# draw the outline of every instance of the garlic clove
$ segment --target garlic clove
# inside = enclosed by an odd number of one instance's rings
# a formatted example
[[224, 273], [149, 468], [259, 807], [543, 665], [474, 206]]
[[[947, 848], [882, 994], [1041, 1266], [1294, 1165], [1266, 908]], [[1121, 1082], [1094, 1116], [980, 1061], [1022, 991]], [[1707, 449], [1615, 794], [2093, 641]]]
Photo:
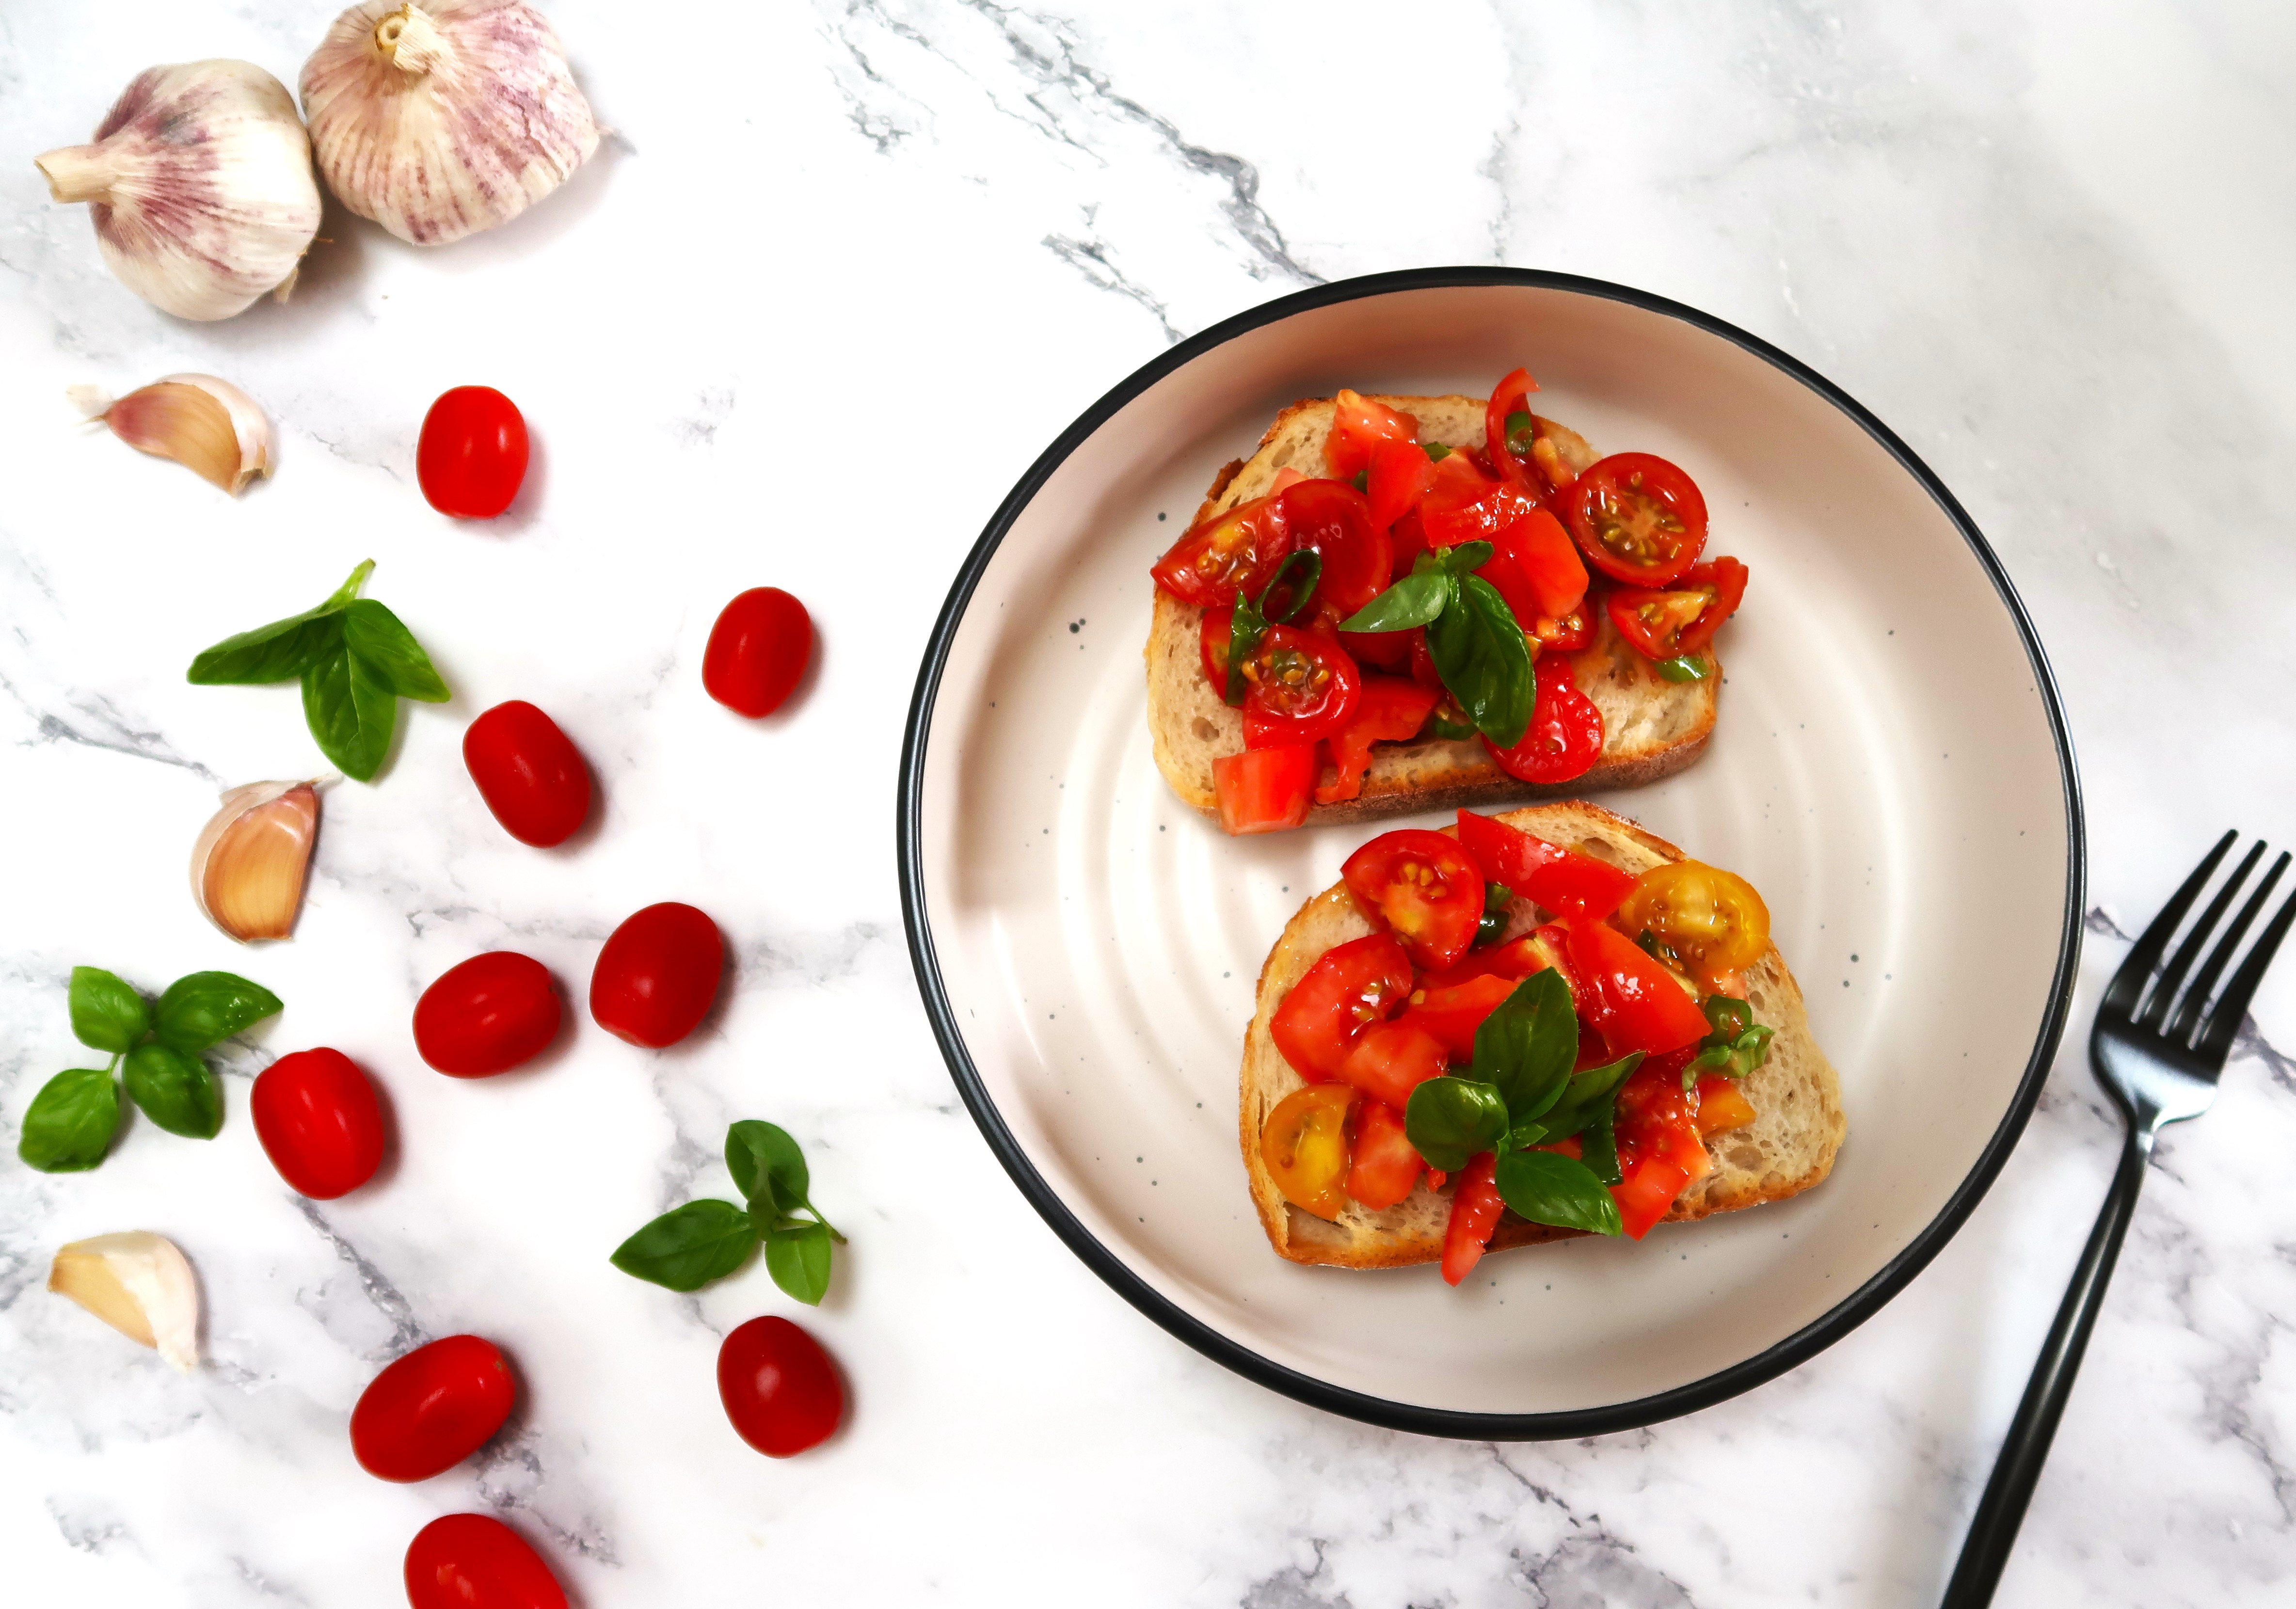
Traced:
[[66, 394], [86, 413], [107, 424], [122, 440], [145, 453], [173, 459], [232, 495], [237, 496], [252, 477], [270, 475], [275, 449], [275, 431], [258, 405], [241, 389], [209, 374], [173, 374], [111, 402], [94, 388], [74, 386]]
[[319, 811], [317, 793], [310, 783], [274, 782], [248, 784], [229, 792], [195, 843], [191, 864], [192, 889], [199, 909], [222, 932], [239, 941], [291, 938], [316, 840]]
[[242, 61], [213, 60], [148, 70], [129, 84], [87, 144], [53, 151], [35, 160], [57, 201], [89, 203], [100, 250], [113, 275], [136, 293], [170, 314], [196, 321], [229, 317], [291, 281], [320, 222], [321, 204], [305, 131], [286, 86], [260, 68]]
[[56, 1252], [47, 1288], [66, 1296], [130, 1339], [157, 1350], [171, 1366], [187, 1373], [197, 1365], [200, 1301], [195, 1276], [181, 1251], [169, 1240], [145, 1230], [105, 1235], [68, 1244]]
[[427, 0], [423, 5], [369, 0], [341, 13], [302, 70], [300, 88], [316, 161], [329, 187], [348, 208], [415, 245], [439, 245], [504, 223], [554, 190], [594, 152], [600, 132], [549, 21], [522, 0]]

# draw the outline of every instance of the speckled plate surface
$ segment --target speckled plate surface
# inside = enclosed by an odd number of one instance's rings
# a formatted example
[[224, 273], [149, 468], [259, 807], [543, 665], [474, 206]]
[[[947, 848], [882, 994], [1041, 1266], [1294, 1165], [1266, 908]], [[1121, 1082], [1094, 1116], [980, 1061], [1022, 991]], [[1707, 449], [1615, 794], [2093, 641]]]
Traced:
[[[1739, 1392], [1822, 1350], [1888, 1301], [1956, 1230], [2015, 1143], [2061, 1032], [2079, 934], [2083, 863], [2077, 773], [2041, 649], [1990, 549], [1943, 487], [1886, 428], [1821, 378], [1752, 337], [1683, 307], [1603, 283], [1505, 269], [1459, 269], [1354, 280], [1270, 303], [1179, 346], [1112, 390], [1045, 453], [996, 514], [961, 572], [927, 651], [905, 737], [898, 811], [905, 919], [924, 1000], [962, 1094], [1008, 1172], [1058, 1234], [1122, 1295], [1178, 1337], [1259, 1382], [1334, 1411], [1409, 1430], [1487, 1438], [1581, 1435], [1644, 1424]], [[1288, 916], [1374, 829], [1341, 827], [1232, 841], [1168, 794], [1149, 752], [1143, 666], [1153, 560], [1184, 526], [1220, 464], [1246, 453], [1281, 406], [1333, 390], [1481, 393], [1519, 362], [1541, 380], [1540, 406], [1606, 451], [1652, 450], [1688, 469], [1713, 510], [1709, 551], [1745, 560], [1753, 582], [1720, 646], [1728, 665], [1718, 733], [1704, 759], [1668, 784], [1599, 800], [1757, 884], [1842, 1085], [1850, 1133], [1831, 1180], [1796, 1201], [1657, 1231], [1644, 1244], [1586, 1240], [1494, 1256], [1457, 1292], [1430, 1268], [1371, 1274], [1292, 1267], [1268, 1248], [1247, 1197], [1236, 1139], [1237, 1067], [1259, 965]]]

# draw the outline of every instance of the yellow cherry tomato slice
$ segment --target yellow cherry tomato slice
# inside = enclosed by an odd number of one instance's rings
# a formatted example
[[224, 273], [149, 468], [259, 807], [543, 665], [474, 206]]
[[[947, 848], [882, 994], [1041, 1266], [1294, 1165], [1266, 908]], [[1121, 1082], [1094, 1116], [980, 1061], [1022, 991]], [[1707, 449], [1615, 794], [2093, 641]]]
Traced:
[[1283, 1197], [1309, 1213], [1327, 1220], [1335, 1219], [1346, 1202], [1345, 1181], [1350, 1165], [1348, 1120], [1359, 1095], [1352, 1087], [1320, 1083], [1298, 1090], [1280, 1102], [1269, 1114], [1261, 1137], [1261, 1159]]
[[1766, 905], [1750, 883], [1734, 874], [1693, 860], [1656, 866], [1638, 876], [1614, 915], [1618, 927], [1631, 937], [1647, 932], [1686, 969], [1709, 979], [1742, 970], [1758, 961], [1768, 948], [1770, 919]]

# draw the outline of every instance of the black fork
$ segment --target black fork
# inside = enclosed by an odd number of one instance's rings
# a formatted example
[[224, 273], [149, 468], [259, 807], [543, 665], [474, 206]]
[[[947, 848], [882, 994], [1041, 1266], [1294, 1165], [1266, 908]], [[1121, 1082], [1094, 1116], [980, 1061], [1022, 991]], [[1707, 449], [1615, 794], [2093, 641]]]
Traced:
[[2141, 936], [2116, 973], [2100, 1006], [2089, 1047], [2095, 1073], [2129, 1125], [2118, 1171], [2006, 1437], [1943, 1599], [1944, 1609], [1981, 1609], [1990, 1602], [2062, 1415], [2133, 1213], [2158, 1131], [2163, 1125], [2196, 1117], [2208, 1108], [2250, 1001], [2296, 915], [2296, 897], [2281, 906], [2211, 1006], [2209, 997], [2292, 858], [2282, 853], [2202, 961], [2201, 954], [2267, 850], [2255, 842], [2209, 903], [2164, 968], [2169, 944], [2239, 836], [2227, 831]]

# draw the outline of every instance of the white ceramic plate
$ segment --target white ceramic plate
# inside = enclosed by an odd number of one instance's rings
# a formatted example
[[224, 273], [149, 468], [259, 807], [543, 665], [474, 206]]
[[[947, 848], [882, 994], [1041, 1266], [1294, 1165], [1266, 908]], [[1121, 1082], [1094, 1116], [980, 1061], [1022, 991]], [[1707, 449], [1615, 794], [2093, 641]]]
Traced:
[[[1259, 1382], [1332, 1410], [1406, 1429], [1482, 1438], [1591, 1434], [1648, 1423], [1746, 1390], [1835, 1341], [1899, 1290], [1964, 1221], [2021, 1130], [2060, 1034], [2079, 940], [2084, 860], [2076, 774], [2054, 689], [2030, 625], [1990, 550], [1951, 497], [1897, 438], [1837, 389], [1760, 341], [1683, 307], [1598, 281], [1470, 268], [1351, 280], [1275, 302], [1186, 342], [1112, 390], [1043, 456], [993, 519], [959, 577], [925, 657], [905, 741], [899, 818], [905, 915], [922, 990], [959, 1088], [999, 1159], [1057, 1232], [1114, 1288], [1177, 1336]], [[1721, 643], [1728, 677], [1710, 752], [1676, 780], [1600, 801], [1755, 882], [1774, 912], [1775, 940], [1806, 990], [1815, 1034], [1841, 1073], [1849, 1135], [1830, 1181], [1796, 1200], [1625, 1242], [1591, 1239], [1494, 1255], [1456, 1292], [1431, 1267], [1374, 1274], [1293, 1267], [1269, 1249], [1247, 1197], [1236, 1137], [1237, 1065], [1260, 964], [1286, 919], [1375, 828], [1343, 827], [1231, 841], [1168, 793], [1149, 751], [1143, 663], [1153, 561], [1185, 526], [1220, 464], [1247, 454], [1280, 406], [1334, 390], [1481, 394], [1518, 363], [1540, 379], [1539, 406], [1607, 451], [1651, 450], [1688, 469], [1712, 510], [1709, 551], [1745, 560], [1752, 586]]]

